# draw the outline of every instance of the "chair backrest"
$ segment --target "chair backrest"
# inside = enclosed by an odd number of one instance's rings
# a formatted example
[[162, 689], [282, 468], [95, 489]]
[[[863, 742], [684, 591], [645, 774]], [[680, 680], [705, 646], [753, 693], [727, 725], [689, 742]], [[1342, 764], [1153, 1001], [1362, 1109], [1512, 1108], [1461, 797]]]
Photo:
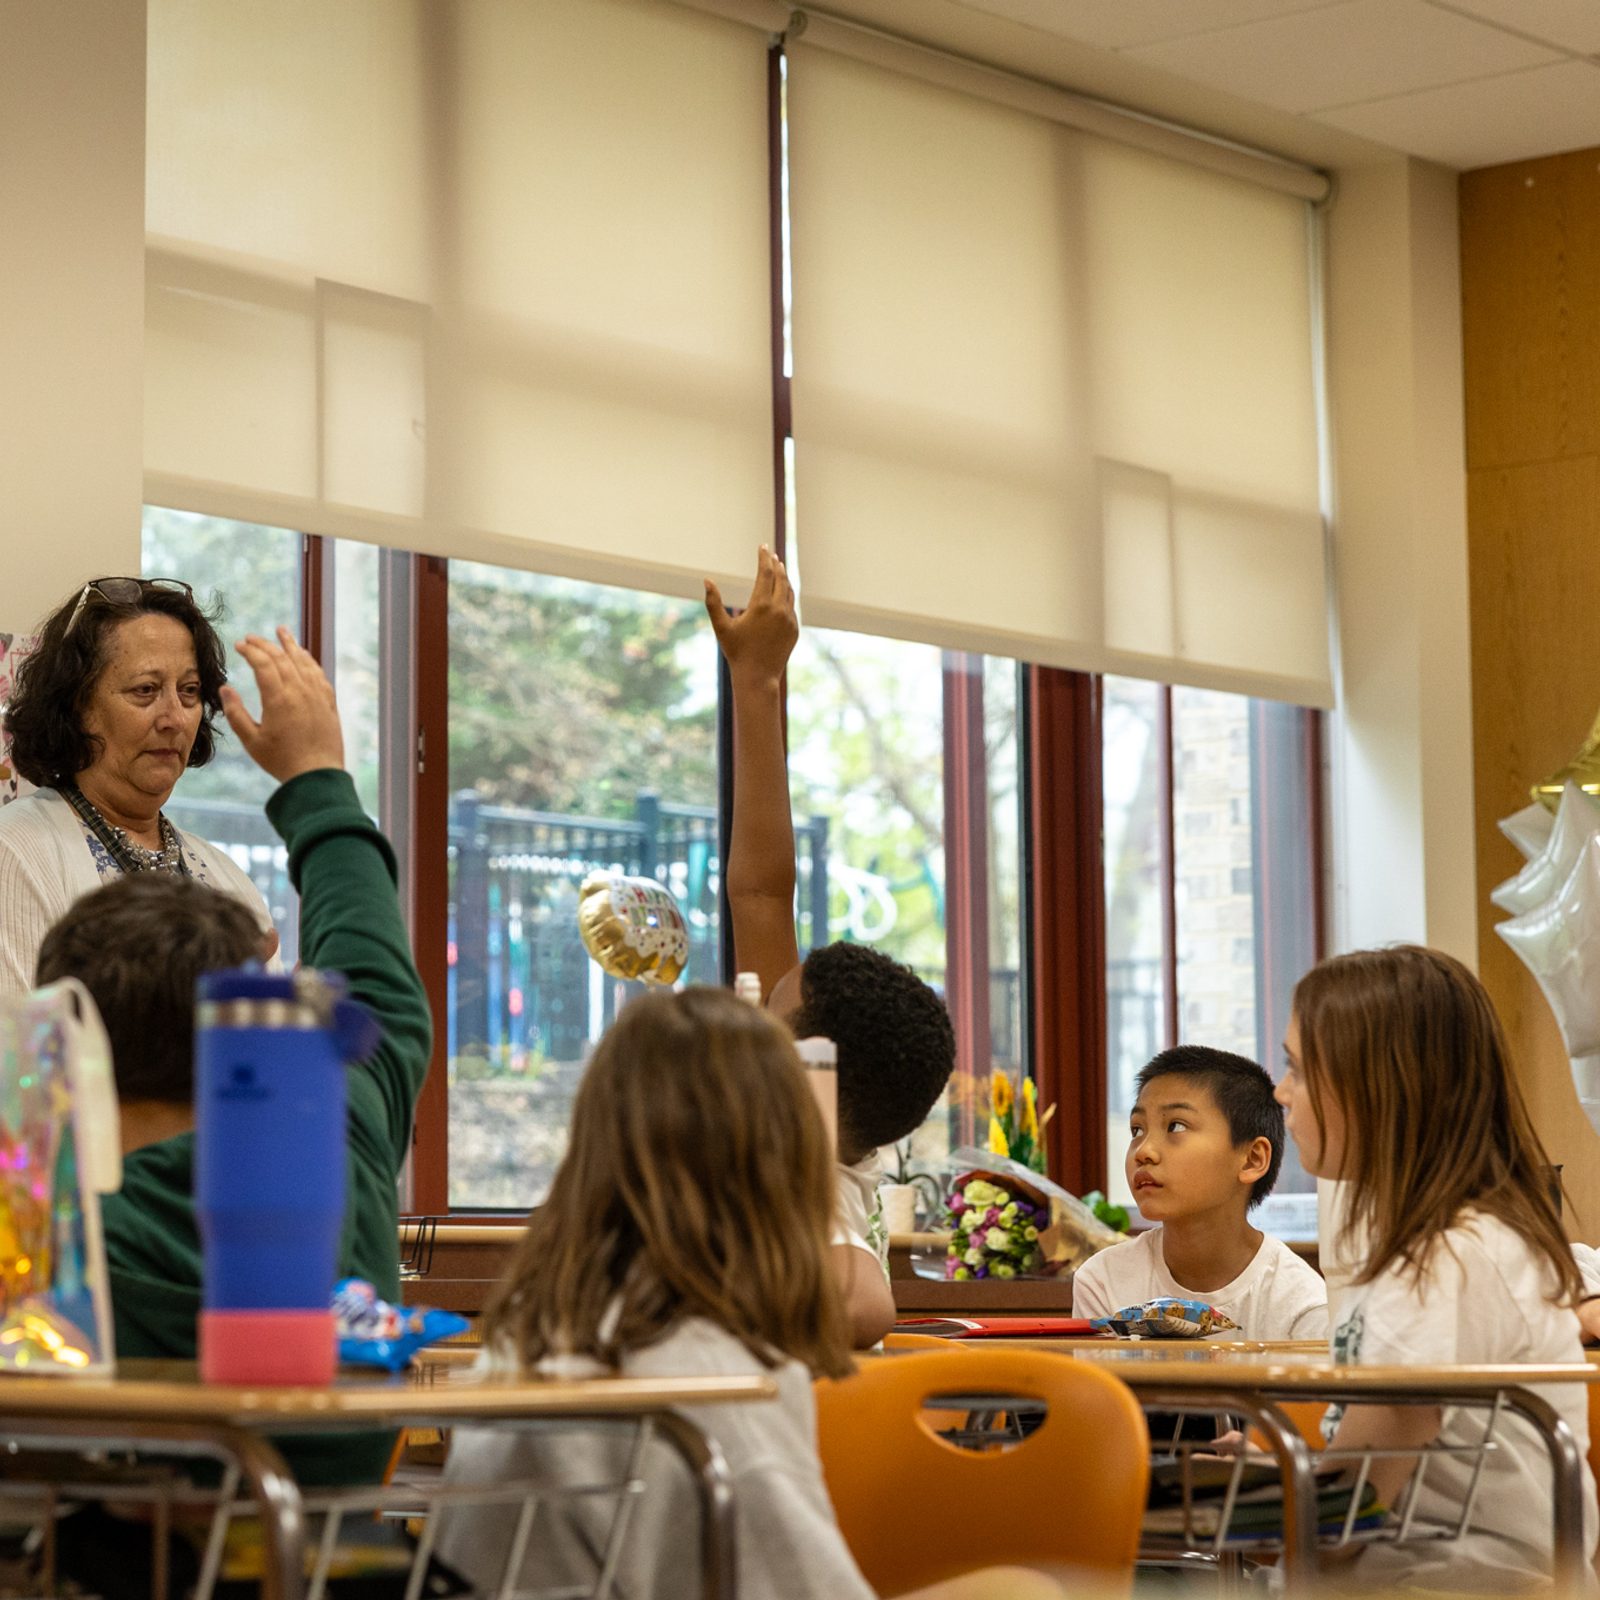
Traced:
[[[999, 1564], [1091, 1571], [1101, 1587], [1131, 1581], [1147, 1490], [1150, 1451], [1143, 1414], [1130, 1389], [1091, 1363], [1046, 1350], [970, 1349], [868, 1359], [853, 1377], [817, 1384], [819, 1451], [839, 1525], [864, 1575], [879, 1595], [894, 1595]], [[934, 1396], [1018, 1396], [1047, 1403], [1043, 1424], [1008, 1448], [977, 1452], [952, 1446], [929, 1432], [921, 1413]]]
[[1585, 1385], [1587, 1391], [1588, 1407], [1589, 1445], [1588, 1462], [1597, 1484], [1597, 1490], [1600, 1490], [1600, 1382], [1591, 1381]]

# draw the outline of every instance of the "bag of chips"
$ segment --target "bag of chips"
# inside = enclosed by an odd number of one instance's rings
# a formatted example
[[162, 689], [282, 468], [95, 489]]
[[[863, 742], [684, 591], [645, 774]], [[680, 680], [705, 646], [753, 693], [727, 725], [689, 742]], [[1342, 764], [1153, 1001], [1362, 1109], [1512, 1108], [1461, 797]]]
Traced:
[[1091, 1320], [1097, 1331], [1125, 1337], [1193, 1339], [1236, 1330], [1239, 1326], [1224, 1314], [1203, 1302], [1173, 1297], [1159, 1297], [1141, 1304], [1123, 1308], [1109, 1317]]

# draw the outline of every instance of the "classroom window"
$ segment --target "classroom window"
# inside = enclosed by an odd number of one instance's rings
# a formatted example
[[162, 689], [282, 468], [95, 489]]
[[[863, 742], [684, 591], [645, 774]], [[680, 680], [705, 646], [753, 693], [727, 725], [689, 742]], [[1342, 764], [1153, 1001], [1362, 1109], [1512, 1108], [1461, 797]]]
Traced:
[[1166, 973], [1163, 958], [1165, 903], [1162, 867], [1162, 763], [1159, 752], [1163, 726], [1160, 685], [1139, 680], [1109, 677], [1103, 680], [1102, 710], [1104, 819], [1103, 834], [1106, 934], [1106, 1036], [1109, 1089], [1107, 1100], [1109, 1171], [1114, 1193], [1125, 1191], [1122, 1159], [1136, 1073], [1166, 1043]]
[[946, 997], [958, 1035], [958, 1065], [949, 1088], [914, 1139], [914, 1155], [930, 1163], [985, 1136], [987, 1076], [995, 1068], [1016, 1076], [1026, 1070], [1019, 859], [1017, 671], [1014, 663], [864, 635], [808, 628], [802, 635], [790, 665], [788, 698], [791, 793], [800, 863], [799, 903], [802, 950], [839, 938], [870, 945], [911, 967]]
[[[279, 624], [299, 630], [301, 617], [302, 536], [298, 532], [150, 506], [143, 515], [141, 560], [144, 575], [177, 577], [191, 584], [201, 604], [215, 615], [231, 678], [253, 711], [259, 708], [252, 675], [232, 646], [248, 632], [270, 637]], [[264, 815], [264, 802], [277, 785], [246, 755], [219, 715], [217, 753], [207, 766], [184, 773], [166, 810], [175, 824], [225, 849], [252, 878], [266, 902], [279, 932], [283, 964], [291, 967], [298, 955], [298, 900], [289, 882], [286, 851]]]
[[588, 1053], [634, 986], [609, 978], [587, 956], [576, 929], [577, 888], [588, 871], [607, 867], [659, 878], [673, 890], [690, 924], [692, 957], [685, 982], [721, 982], [716, 744], [716, 644], [698, 604], [482, 565], [452, 562], [449, 570], [450, 904], [448, 941], [449, 1204], [459, 1209], [525, 1208], [542, 1198], [563, 1152], [572, 1105]]
[[[1247, 1056], [1276, 1072], [1293, 984], [1317, 959], [1316, 725], [1314, 712], [1231, 694], [1107, 677], [1103, 700], [1107, 970], [1108, 1169], [1112, 1194], [1128, 1198], [1123, 1166], [1134, 1077], [1151, 1054], [1176, 1042], [1206, 1044]], [[1294, 1237], [1316, 1226], [1305, 1200], [1315, 1189], [1289, 1147], [1274, 1199], [1258, 1214], [1265, 1226]]]
[[[397, 557], [375, 546], [347, 540], [331, 541], [333, 590], [331, 609], [332, 639], [323, 639], [322, 660], [335, 688], [343, 727], [346, 763], [364, 808], [393, 832], [394, 819], [386, 816], [382, 782], [386, 725], [382, 692], [387, 686], [383, 669], [385, 634], [389, 626], [381, 577], [383, 567]], [[403, 692], [405, 683], [394, 686]]]

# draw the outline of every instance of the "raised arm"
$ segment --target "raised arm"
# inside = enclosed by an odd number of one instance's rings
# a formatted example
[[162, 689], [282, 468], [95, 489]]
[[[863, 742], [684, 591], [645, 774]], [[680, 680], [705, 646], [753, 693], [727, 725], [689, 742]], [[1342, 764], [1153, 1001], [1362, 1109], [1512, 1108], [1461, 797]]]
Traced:
[[413, 961], [396, 891], [394, 857], [388, 842], [361, 808], [353, 783], [343, 769], [342, 732], [331, 686], [318, 663], [281, 628], [278, 647], [253, 635], [238, 647], [256, 674], [263, 710], [257, 723], [231, 688], [223, 690], [225, 714], [247, 753], [281, 785], [267, 803], [268, 816], [288, 846], [291, 878], [301, 895], [300, 954], [305, 964], [343, 973], [353, 996], [368, 1005], [382, 1027], [382, 1043], [350, 1078], [352, 1137], [377, 1189], [388, 1184], [386, 1200], [393, 1200], [393, 1180], [408, 1150], [415, 1099], [427, 1070], [432, 1029], [425, 993]]
[[798, 634], [793, 591], [782, 563], [763, 545], [749, 606], [737, 617], [729, 617], [715, 583], [706, 580], [706, 607], [731, 675], [734, 725], [734, 803], [726, 878], [737, 966], [759, 974], [764, 998], [800, 962], [794, 918], [796, 866], [783, 729], [782, 676]]

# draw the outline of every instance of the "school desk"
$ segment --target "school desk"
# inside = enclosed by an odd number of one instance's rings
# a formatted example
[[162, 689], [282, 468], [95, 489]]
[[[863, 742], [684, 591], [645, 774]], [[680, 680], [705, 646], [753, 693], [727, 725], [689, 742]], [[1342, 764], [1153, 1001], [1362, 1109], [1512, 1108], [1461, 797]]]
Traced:
[[[0, 1430], [14, 1468], [25, 1454], [96, 1447], [215, 1458], [227, 1469], [224, 1484], [240, 1484], [260, 1509], [264, 1566], [261, 1589], [266, 1600], [300, 1600], [306, 1541], [306, 1498], [268, 1435], [492, 1423], [502, 1427], [648, 1420], [684, 1461], [699, 1492], [702, 1510], [702, 1589], [707, 1596], [735, 1596], [732, 1489], [718, 1448], [674, 1408], [687, 1405], [746, 1402], [774, 1397], [776, 1385], [763, 1375], [664, 1379], [604, 1378], [574, 1381], [485, 1378], [451, 1355], [396, 1376], [342, 1375], [330, 1388], [225, 1386], [201, 1384], [191, 1364], [124, 1362], [112, 1379], [0, 1377]], [[203, 1571], [213, 1577], [222, 1552], [222, 1522], [217, 1520]]]

